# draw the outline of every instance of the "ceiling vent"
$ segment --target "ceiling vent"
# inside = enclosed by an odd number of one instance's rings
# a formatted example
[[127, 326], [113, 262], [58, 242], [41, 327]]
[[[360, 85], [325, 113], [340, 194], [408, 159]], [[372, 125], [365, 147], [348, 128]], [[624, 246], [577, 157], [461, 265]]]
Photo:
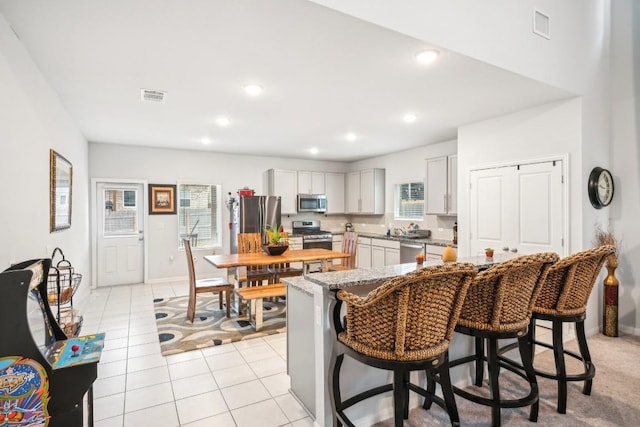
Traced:
[[167, 92], [156, 90], [141, 89], [141, 100], [148, 102], [157, 102], [164, 103], [166, 99]]
[[547, 39], [550, 39], [550, 17], [546, 14], [534, 9], [533, 24], [533, 32], [538, 35]]

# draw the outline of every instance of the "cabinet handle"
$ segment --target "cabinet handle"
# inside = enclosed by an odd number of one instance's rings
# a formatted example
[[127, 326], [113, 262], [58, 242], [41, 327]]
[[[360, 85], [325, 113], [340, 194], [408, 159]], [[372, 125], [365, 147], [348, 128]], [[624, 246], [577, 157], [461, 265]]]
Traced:
[[513, 253], [517, 253], [518, 251], [518, 249], [516, 248], [512, 248], [511, 251]]
[[509, 251], [509, 247], [504, 247], [501, 249], [505, 252], [508, 252]]
[[448, 211], [447, 210], [447, 195], [445, 194], [443, 195], [444, 199], [444, 212]]

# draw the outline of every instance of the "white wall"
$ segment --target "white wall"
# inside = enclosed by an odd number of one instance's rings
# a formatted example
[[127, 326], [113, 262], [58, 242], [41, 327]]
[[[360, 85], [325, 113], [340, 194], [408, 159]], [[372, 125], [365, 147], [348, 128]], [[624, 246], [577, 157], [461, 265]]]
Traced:
[[[385, 168], [385, 216], [353, 216], [353, 222], [356, 230], [384, 234], [389, 226], [406, 226], [410, 221], [394, 221], [394, 185], [403, 182], [414, 180], [424, 181], [426, 169], [426, 159], [454, 154], [457, 152], [457, 140], [451, 140], [377, 157], [351, 163], [348, 168], [352, 171], [374, 168]], [[453, 223], [456, 217], [438, 217], [434, 215], [425, 215], [424, 219], [418, 226], [423, 229], [431, 229], [433, 238], [451, 239]]]
[[638, 279], [640, 275], [640, 228], [638, 224], [638, 214], [640, 210], [640, 27], [640, 3], [635, 0], [617, 0], [613, 3], [612, 50], [611, 54], [612, 68], [612, 106], [611, 110], [612, 122], [612, 171], [614, 175], [615, 191], [611, 212], [611, 224], [616, 235], [621, 240], [622, 254], [619, 267], [616, 274], [620, 282], [619, 297], [619, 319], [620, 329], [625, 332], [640, 335], [640, 287]]
[[[598, 0], [586, 2], [582, 0], [555, 1], [551, 0], [480, 0], [398, 0], [391, 2], [384, 0], [311, 0], [317, 3], [424, 41], [426, 46], [430, 44], [443, 47], [519, 74], [577, 93], [585, 93], [593, 82], [593, 61], [597, 60], [606, 41], [603, 37], [604, 25], [610, 0]], [[551, 40], [535, 35], [532, 30], [534, 8], [550, 16]]]
[[[0, 265], [2, 269], [13, 263], [40, 257], [50, 257], [54, 247], [60, 247], [79, 273], [90, 277], [90, 255], [88, 225], [88, 188], [87, 143], [71, 120], [58, 98], [41, 74], [1, 14], [0, 17], [0, 115], [0, 136], [3, 152], [0, 158], [0, 180], [3, 186], [0, 256]], [[49, 234], [49, 149], [55, 149], [73, 164], [72, 224], [70, 229]], [[85, 280], [75, 301], [80, 303], [88, 287]]]
[[[91, 178], [134, 179], [145, 180], [149, 183], [166, 184], [174, 184], [182, 182], [221, 184], [224, 201], [228, 192], [236, 195], [237, 190], [246, 186], [255, 190], [257, 194], [267, 194], [266, 171], [271, 168], [294, 170], [310, 170], [343, 172], [348, 168], [345, 163], [266, 157], [222, 154], [218, 153], [128, 146], [109, 144], [89, 143], [89, 166]], [[186, 277], [186, 264], [184, 252], [178, 250], [177, 231], [177, 215], [150, 215], [148, 219], [148, 228], [145, 233], [148, 247], [149, 280]], [[223, 274], [201, 260], [201, 256], [210, 253], [210, 250], [193, 250], [198, 261], [196, 265], [197, 274]], [[223, 232], [223, 246], [216, 249], [217, 253], [229, 253], [229, 232]], [[229, 221], [229, 212], [224, 208], [221, 222], [226, 225]], [[282, 218], [283, 224], [288, 228], [292, 219], [302, 219], [294, 216]], [[315, 213], [314, 218], [324, 220], [324, 216]]]

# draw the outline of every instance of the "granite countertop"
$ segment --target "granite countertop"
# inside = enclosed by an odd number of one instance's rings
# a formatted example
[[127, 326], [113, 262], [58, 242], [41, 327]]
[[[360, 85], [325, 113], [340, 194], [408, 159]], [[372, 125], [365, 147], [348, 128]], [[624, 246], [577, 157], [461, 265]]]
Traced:
[[[409, 263], [371, 269], [358, 269], [320, 273], [314, 273], [301, 277], [283, 278], [282, 281], [288, 285], [295, 287], [310, 295], [313, 294], [312, 290], [314, 285], [318, 285], [326, 288], [330, 290], [340, 289], [355, 286], [369, 285], [383, 282], [389, 279], [414, 271], [418, 268], [426, 267], [436, 265], [442, 265], [442, 261], [426, 261], [423, 265], [419, 266], [415, 263]], [[459, 258], [457, 262], [468, 262], [474, 264], [481, 270], [489, 268], [491, 265], [502, 262], [518, 255], [508, 253], [506, 254], [499, 254], [490, 259], [483, 256], [478, 256], [463, 258]]]
[[[403, 242], [420, 244], [424, 244], [440, 246], [445, 246], [450, 245], [455, 248], [458, 246], [452, 243], [451, 240], [442, 239], [424, 238], [410, 238], [403, 236], [389, 236], [381, 234], [370, 233], [362, 232], [357, 232], [359, 237], [373, 238], [380, 239]], [[333, 232], [332, 235], [342, 235], [344, 232]]]

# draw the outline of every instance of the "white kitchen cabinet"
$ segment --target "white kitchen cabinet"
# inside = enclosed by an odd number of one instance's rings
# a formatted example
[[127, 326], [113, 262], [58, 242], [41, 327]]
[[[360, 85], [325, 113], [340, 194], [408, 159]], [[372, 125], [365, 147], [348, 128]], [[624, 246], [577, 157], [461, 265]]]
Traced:
[[444, 251], [445, 247], [446, 246], [432, 245], [426, 245], [425, 248], [425, 260], [432, 261], [438, 261], [442, 260], [442, 255]]
[[297, 171], [297, 192], [303, 194], [325, 194], [325, 172], [305, 171]]
[[297, 171], [289, 170], [270, 169], [268, 172], [268, 187], [269, 195], [274, 196], [281, 196], [281, 215], [292, 214], [296, 214], [297, 212], [296, 200], [297, 194]]
[[371, 257], [372, 261], [371, 263], [373, 268], [399, 264], [400, 262], [400, 242], [395, 240], [379, 239], [371, 239]]
[[375, 246], [371, 245], [371, 265], [373, 268], [380, 267], [385, 267], [385, 248], [380, 246]]
[[426, 160], [426, 194], [425, 198], [426, 202], [426, 213], [440, 215], [457, 215], [457, 155], [451, 155]]
[[386, 265], [395, 265], [400, 264], [400, 253], [399, 242], [398, 244], [398, 248], [386, 248], [385, 251], [385, 259]]
[[345, 174], [336, 172], [328, 172], [323, 175], [325, 175], [325, 194], [327, 198], [327, 207], [326, 214], [345, 214]]
[[385, 170], [376, 168], [353, 172], [350, 172], [347, 176], [346, 194], [347, 206], [347, 213], [354, 214], [384, 214], [385, 206]]
[[356, 267], [359, 268], [370, 269], [372, 266], [372, 253], [371, 238], [358, 237], [357, 251], [356, 258]]

